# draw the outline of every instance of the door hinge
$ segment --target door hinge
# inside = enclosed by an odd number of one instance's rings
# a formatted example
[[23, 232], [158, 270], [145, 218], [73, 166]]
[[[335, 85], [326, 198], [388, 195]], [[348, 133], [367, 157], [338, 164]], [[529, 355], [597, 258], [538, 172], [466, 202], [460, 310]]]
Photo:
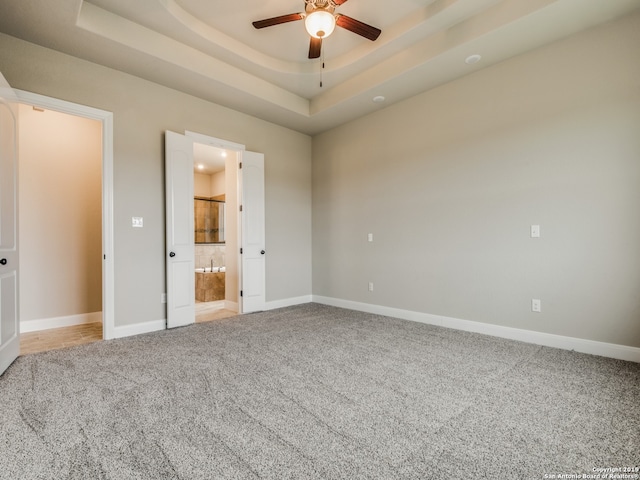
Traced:
[[241, 204], [239, 207], [239, 211], [242, 212], [243, 211], [243, 207]]
[[239, 165], [239, 169], [242, 169], [242, 162], [240, 162]]
[[240, 293], [240, 296], [243, 297], [243, 291], [241, 289]]
[[243, 248], [240, 248], [240, 254], [243, 254]]

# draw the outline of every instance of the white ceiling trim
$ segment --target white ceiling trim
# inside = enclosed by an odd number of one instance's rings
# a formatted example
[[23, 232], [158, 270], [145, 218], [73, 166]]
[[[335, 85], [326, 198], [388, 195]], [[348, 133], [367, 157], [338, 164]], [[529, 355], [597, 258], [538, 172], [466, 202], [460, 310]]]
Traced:
[[251, 95], [303, 116], [309, 117], [309, 101], [306, 99], [242, 70], [210, 56], [196, 49], [84, 1], [75, 24], [80, 28], [122, 45], [220, 83], [237, 90]]
[[293, 62], [284, 61], [262, 53], [206, 24], [195, 17], [186, 11], [173, 0], [158, 0], [160, 3], [175, 20], [179, 22], [188, 29], [205, 40], [221, 48], [240, 56], [259, 66], [283, 73], [314, 73], [314, 65], [309, 63]]
[[[359, 62], [376, 51], [383, 51], [386, 56], [399, 52], [416, 41], [437, 31], [450, 27], [465, 18], [502, 0], [476, 0], [475, 10], [471, 11], [461, 0], [436, 0], [384, 29], [384, 34], [375, 42], [362, 42], [359, 47], [337, 57], [333, 57], [325, 66], [325, 73], [337, 71]], [[205, 40], [256, 64], [265, 68], [282, 73], [317, 74], [317, 67], [306, 59], [294, 62], [286, 61], [262, 53], [206, 24], [179, 6], [175, 0], [158, 0], [171, 16], [188, 29]]]

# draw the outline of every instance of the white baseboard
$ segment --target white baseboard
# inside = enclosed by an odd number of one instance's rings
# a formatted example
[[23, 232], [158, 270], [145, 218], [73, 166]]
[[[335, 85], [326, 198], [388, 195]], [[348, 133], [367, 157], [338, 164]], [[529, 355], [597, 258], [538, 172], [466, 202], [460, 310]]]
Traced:
[[229, 301], [225, 300], [224, 303], [224, 308], [227, 310], [229, 310], [237, 313], [239, 310], [239, 304], [236, 302]]
[[286, 307], [292, 306], [299, 305], [312, 302], [312, 295], [303, 296], [271, 301], [265, 303], [265, 310], [269, 310]]
[[640, 363], [640, 348], [552, 334], [496, 325], [400, 309], [313, 295], [313, 302], [343, 308], [418, 322], [509, 339], [545, 346]]
[[20, 322], [20, 333], [27, 333], [57, 328], [102, 322], [102, 312], [93, 312], [91, 313], [80, 314], [60, 317], [55, 317], [25, 321]]
[[136, 335], [153, 332], [166, 329], [166, 319], [161, 319], [161, 320], [139, 323], [130, 325], [118, 326], [114, 327], [114, 334], [113, 338], [121, 338]]

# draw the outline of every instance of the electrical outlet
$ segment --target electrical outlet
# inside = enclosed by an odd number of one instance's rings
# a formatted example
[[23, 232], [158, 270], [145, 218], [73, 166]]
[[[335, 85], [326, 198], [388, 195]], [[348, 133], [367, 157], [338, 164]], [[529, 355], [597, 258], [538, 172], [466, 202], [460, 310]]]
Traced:
[[162, 293], [161, 296], [161, 303], [166, 304], [167, 302], [167, 295], [166, 293]]
[[368, 242], [373, 242], [373, 233], [369, 233], [368, 236]]
[[368, 285], [368, 289], [371, 293], [373, 291], [374, 287], [373, 282], [369, 282]]
[[541, 312], [541, 300], [539, 299], [532, 299], [531, 302], [531, 306], [532, 312], [537, 312], [537, 313]]

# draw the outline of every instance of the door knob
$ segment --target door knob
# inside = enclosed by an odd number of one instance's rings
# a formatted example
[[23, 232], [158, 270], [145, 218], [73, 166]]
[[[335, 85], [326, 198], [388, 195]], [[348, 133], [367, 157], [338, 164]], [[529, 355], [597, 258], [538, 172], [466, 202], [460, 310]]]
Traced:
[[261, 253], [263, 256], [265, 254], [265, 250], [261, 250], [260, 254]]
[[176, 256], [175, 252], [170, 252], [169, 256], [171, 257], [175, 257]]
[[3, 265], [7, 265], [7, 263], [8, 263], [6, 258], [2, 258], [1, 260], [0, 258], [0, 264]]

